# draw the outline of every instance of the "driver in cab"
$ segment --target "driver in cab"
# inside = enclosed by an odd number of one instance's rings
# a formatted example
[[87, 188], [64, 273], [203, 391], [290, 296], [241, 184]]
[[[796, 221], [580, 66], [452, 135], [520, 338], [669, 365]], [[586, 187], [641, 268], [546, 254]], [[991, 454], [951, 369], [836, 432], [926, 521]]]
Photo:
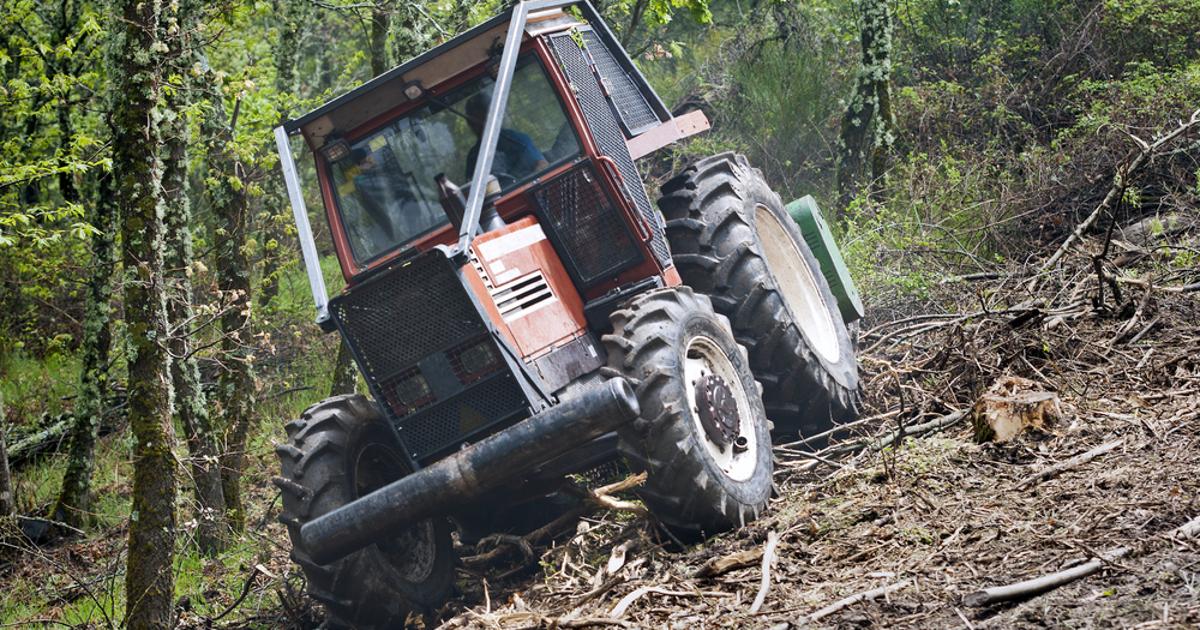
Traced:
[[[492, 173], [497, 176], [502, 186], [507, 186], [547, 168], [550, 164], [528, 135], [512, 129], [502, 128], [500, 134], [492, 166]], [[478, 139], [468, 153], [465, 174], [468, 181], [472, 178], [479, 153], [482, 133], [486, 122], [491, 97], [486, 93], [480, 92], [469, 98], [466, 104], [465, 112], [468, 123]]]

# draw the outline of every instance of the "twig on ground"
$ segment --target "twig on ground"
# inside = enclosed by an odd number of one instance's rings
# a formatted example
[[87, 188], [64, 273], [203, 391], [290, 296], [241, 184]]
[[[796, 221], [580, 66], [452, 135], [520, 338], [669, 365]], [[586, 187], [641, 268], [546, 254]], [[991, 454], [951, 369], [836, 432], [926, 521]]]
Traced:
[[614, 619], [618, 619], [639, 599], [649, 593], [655, 593], [663, 595], [681, 597], [732, 597], [731, 593], [694, 591], [675, 591], [656, 586], [644, 586], [636, 589], [625, 596], [611, 609], [608, 616]]
[[760, 610], [765, 601], [765, 599], [770, 587], [770, 570], [776, 558], [775, 549], [779, 541], [779, 537], [778, 533], [774, 531], [769, 531], [762, 558], [761, 571], [761, 581], [759, 589], [753, 602], [749, 610], [750, 614], [755, 614]]
[[1068, 569], [1008, 585], [988, 588], [966, 595], [963, 599], [963, 604], [977, 607], [990, 605], [995, 603], [1027, 598], [1049, 591], [1094, 573], [1108, 564], [1129, 554], [1130, 549], [1126, 547], [1118, 547], [1092, 560]]
[[1019, 483], [1017, 488], [1022, 489], [1030, 486], [1091, 461], [1097, 457], [1113, 451], [1124, 443], [1124, 437], [1101, 445], [1090, 450], [1048, 467], [1028, 477]]
[[909, 585], [913, 580], [907, 579], [897, 583], [857, 593], [833, 603], [811, 614], [808, 620], [815, 622], [858, 602], [869, 600], [895, 592]]

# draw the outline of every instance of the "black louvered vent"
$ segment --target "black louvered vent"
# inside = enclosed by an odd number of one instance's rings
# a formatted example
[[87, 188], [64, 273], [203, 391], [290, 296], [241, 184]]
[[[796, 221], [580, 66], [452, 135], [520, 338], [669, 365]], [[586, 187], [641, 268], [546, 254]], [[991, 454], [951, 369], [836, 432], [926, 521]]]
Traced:
[[[550, 41], [564, 71], [574, 88], [585, 117], [602, 154], [614, 160], [626, 188], [626, 192], [642, 215], [646, 218], [653, 232], [651, 246], [656, 258], [664, 267], [671, 265], [671, 255], [664, 236], [663, 218], [653, 207], [646, 193], [639, 174], [625, 143], [625, 136], [621, 129], [592, 69], [578, 44], [569, 33], [551, 37]], [[584, 34], [590, 31], [581, 29]]]

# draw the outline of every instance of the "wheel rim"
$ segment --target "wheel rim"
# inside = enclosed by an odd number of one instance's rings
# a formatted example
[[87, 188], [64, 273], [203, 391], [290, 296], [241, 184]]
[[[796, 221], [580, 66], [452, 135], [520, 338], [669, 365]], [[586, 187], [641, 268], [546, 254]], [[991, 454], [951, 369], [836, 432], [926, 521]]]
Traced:
[[[716, 342], [705, 336], [696, 336], [689, 340], [685, 351], [684, 372], [689, 409], [696, 435], [710, 457], [727, 477], [736, 481], [745, 481], [753, 475], [757, 466], [758, 448], [758, 426], [741, 378], [729, 358]], [[733, 417], [715, 411], [729, 421], [730, 432], [727, 439], [714, 439], [713, 426], [703, 420], [702, 406], [713, 401], [706, 391], [706, 384], [721, 383], [718, 387], [729, 396], [718, 400], [732, 402], [725, 409], [733, 412]]]
[[756, 229], [768, 265], [784, 298], [785, 303], [809, 344], [815, 352], [828, 362], [836, 363], [840, 355], [840, 346], [830, 308], [819, 289], [817, 281], [790, 234], [770, 209], [759, 203], [756, 208]]
[[[407, 528], [398, 535], [377, 544], [383, 556], [405, 579], [415, 583], [424, 581], [432, 575], [436, 562], [436, 546], [434, 524], [430, 519]], [[397, 452], [389, 446], [376, 442], [369, 442], [358, 452], [353, 468], [353, 480], [356, 497], [361, 497], [403, 476], [406, 470]]]

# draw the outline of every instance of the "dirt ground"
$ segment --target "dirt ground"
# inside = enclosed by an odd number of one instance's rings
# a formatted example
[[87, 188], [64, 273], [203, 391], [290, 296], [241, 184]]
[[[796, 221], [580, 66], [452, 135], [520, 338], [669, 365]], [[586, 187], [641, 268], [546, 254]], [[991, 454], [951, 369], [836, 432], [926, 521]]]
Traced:
[[[682, 550], [648, 518], [624, 509], [602, 511], [573, 522], [551, 543], [523, 547], [510, 541], [462, 548], [458, 598], [419, 625], [450, 628], [782, 628], [833, 627], [989, 628], [1200, 627], [1200, 537], [1172, 537], [1172, 531], [1200, 516], [1200, 305], [1195, 266], [1180, 268], [1152, 252], [1196, 249], [1195, 235], [1166, 248], [1132, 246], [1133, 257], [1104, 264], [1103, 292], [1093, 259], [1101, 244], [1088, 241], [1047, 273], [1032, 264], [942, 283], [921, 307], [898, 301], [879, 307], [860, 335], [864, 401], [862, 418], [814, 453], [792, 444], [776, 448], [777, 494], [764, 518], [740, 530]], [[275, 462], [265, 453], [251, 513], [252, 528], [236, 560], [179, 569], [202, 572], [215, 587], [199, 601], [180, 601], [180, 626], [199, 628], [310, 628], [319, 625], [322, 612], [302, 595], [302, 578], [287, 558], [286, 534], [273, 517], [278, 507], [268, 478]], [[102, 536], [25, 555], [6, 569], [6, 580], [45, 580], [47, 604], [37, 616], [54, 619], [61, 607], [88, 597], [102, 600], [122, 579], [124, 531], [116, 529]], [[1056, 418], [1005, 443], [976, 442], [971, 410], [986, 389], [1009, 377], [1027, 378], [1026, 388], [1058, 394]], [[971, 606], [963, 598], [984, 588], [1008, 584], [1071, 568], [1120, 547], [1127, 550], [1091, 575], [1041, 595], [987, 606]], [[1047, 468], [1104, 444], [1110, 450], [1055, 474]], [[848, 603], [844, 599], [870, 590], [883, 593]], [[98, 614], [90, 627], [120, 625]], [[769, 546], [773, 560], [764, 576], [763, 554]], [[943, 313], [928, 304], [954, 305]]]

